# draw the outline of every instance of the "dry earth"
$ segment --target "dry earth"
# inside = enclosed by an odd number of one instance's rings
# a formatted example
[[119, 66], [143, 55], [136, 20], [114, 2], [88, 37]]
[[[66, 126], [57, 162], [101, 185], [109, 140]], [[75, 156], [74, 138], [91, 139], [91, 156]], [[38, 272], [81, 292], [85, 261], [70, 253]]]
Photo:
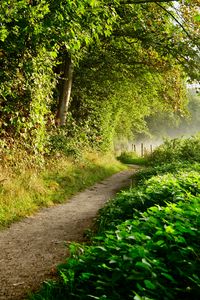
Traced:
[[55, 269], [56, 265], [64, 260], [68, 254], [66, 243], [73, 241], [84, 241], [84, 230], [89, 227], [98, 211], [104, 204], [110, 198], [121, 188], [130, 184], [130, 177], [137, 170], [133, 168], [116, 174], [109, 178], [76, 195], [64, 204], [48, 208], [43, 209], [34, 216], [26, 218], [22, 221], [14, 224], [7, 229], [0, 232], [0, 300], [21, 300], [26, 298], [28, 292], [38, 289], [42, 281], [51, 278], [55, 275]]

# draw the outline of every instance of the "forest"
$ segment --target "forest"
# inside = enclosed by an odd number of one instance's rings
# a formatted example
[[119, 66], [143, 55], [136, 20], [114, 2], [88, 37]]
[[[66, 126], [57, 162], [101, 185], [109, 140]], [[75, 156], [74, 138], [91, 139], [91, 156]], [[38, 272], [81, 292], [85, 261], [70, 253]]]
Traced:
[[[137, 300], [174, 299], [200, 299], [199, 229], [200, 153], [200, 68], [200, 0], [8, 0], [0, 0], [0, 230], [5, 230], [13, 223], [38, 212], [40, 208], [63, 203], [73, 195], [116, 173], [129, 168], [126, 164], [136, 164], [143, 167], [131, 181], [136, 185], [121, 192], [101, 209], [95, 224], [95, 231], [90, 233], [88, 244], [71, 244], [68, 262], [58, 266], [58, 280], [45, 283], [42, 289], [29, 298], [34, 300], [93, 299], [106, 300], [131, 299]], [[127, 153], [129, 146], [146, 142], [153, 144], [153, 151], [141, 158], [135, 152]]]

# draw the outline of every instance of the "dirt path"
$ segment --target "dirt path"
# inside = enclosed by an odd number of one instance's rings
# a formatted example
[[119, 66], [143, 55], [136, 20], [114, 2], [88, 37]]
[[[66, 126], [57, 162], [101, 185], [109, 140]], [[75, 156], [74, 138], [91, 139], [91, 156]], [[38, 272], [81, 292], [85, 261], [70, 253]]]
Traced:
[[109, 198], [110, 198], [121, 188], [130, 184], [130, 176], [135, 172], [134, 168], [117, 174], [105, 180], [78, 194], [65, 204], [43, 209], [36, 215], [29, 217], [18, 223], [13, 224], [10, 228], [0, 232], [0, 300], [22, 300], [28, 291], [36, 289], [40, 286], [41, 282], [48, 278], [52, 278], [55, 273], [55, 266], [64, 260], [68, 253], [66, 246], [66, 242], [75, 241], [83, 241], [84, 237], [84, 230], [90, 226], [97, 212]]

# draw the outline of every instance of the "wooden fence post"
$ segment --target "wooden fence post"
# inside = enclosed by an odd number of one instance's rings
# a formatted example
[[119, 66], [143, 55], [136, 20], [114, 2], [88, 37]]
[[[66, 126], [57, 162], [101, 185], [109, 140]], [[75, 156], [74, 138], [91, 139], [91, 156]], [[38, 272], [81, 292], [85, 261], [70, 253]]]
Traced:
[[141, 157], [145, 156], [144, 155], [144, 146], [142, 142], [141, 144]]

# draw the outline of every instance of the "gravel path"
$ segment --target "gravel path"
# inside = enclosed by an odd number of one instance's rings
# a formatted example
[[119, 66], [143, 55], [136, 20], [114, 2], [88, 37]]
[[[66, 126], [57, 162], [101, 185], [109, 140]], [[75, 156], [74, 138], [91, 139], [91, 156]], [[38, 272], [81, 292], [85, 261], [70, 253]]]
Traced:
[[28, 292], [37, 289], [44, 280], [55, 276], [55, 269], [56, 265], [64, 260], [68, 254], [66, 243], [73, 241], [84, 241], [84, 230], [90, 226], [97, 212], [104, 204], [110, 198], [121, 188], [130, 184], [130, 177], [135, 171], [133, 168], [116, 174], [109, 178], [76, 195], [64, 204], [48, 208], [43, 209], [34, 216], [26, 218], [22, 221], [14, 224], [7, 229], [0, 232], [0, 300], [21, 300], [25, 298]]

